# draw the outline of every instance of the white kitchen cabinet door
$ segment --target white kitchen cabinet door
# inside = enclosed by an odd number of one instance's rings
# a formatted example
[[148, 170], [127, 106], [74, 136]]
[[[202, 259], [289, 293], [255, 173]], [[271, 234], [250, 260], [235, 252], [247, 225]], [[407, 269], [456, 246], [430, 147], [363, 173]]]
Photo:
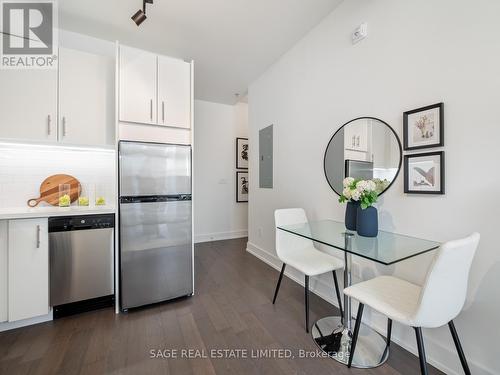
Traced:
[[0, 323], [8, 320], [8, 261], [7, 220], [1, 220], [0, 223]]
[[9, 321], [15, 321], [48, 314], [49, 310], [49, 267], [48, 244], [48, 221], [45, 217], [41, 219], [30, 219], [10, 220], [8, 224], [8, 311]]
[[151, 53], [128, 47], [120, 46], [119, 73], [119, 117], [120, 121], [150, 124], [157, 124], [157, 56]]
[[0, 138], [24, 140], [57, 141], [57, 70], [45, 70], [27, 69], [25, 70], [0, 70], [0, 111], [1, 117]]
[[368, 150], [369, 137], [368, 126], [368, 120], [357, 120], [345, 126], [344, 131], [344, 142], [346, 150], [351, 150], [361, 152], [367, 152]]
[[347, 150], [355, 150], [356, 138], [355, 131], [355, 127], [353, 123], [349, 123], [351, 124], [347, 124], [344, 128], [344, 148]]
[[59, 141], [64, 143], [94, 145], [114, 145], [114, 110], [115, 106], [114, 95], [115, 86], [114, 84], [115, 78], [114, 74], [115, 64], [112, 58], [108, 57], [70, 49], [60, 48], [59, 53]]
[[191, 65], [181, 60], [162, 56], [158, 56], [158, 124], [168, 126], [184, 128], [190, 128], [191, 112]]
[[371, 126], [371, 120], [367, 120], [363, 122], [365, 123], [360, 123], [358, 126], [356, 144], [357, 151], [368, 152], [369, 131], [367, 130], [372, 127]]

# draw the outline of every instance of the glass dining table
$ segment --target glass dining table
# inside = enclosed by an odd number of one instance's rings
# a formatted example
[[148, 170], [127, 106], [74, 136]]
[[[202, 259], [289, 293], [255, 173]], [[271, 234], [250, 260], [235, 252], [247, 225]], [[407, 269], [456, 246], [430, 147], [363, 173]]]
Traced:
[[[344, 252], [345, 265], [344, 272], [344, 289], [352, 284], [352, 254], [384, 265], [391, 265], [433, 250], [439, 247], [440, 243], [384, 231], [379, 231], [377, 237], [363, 237], [354, 232], [347, 230], [343, 222], [328, 220], [320, 220], [307, 223], [283, 226], [278, 226], [278, 229], [342, 251]], [[350, 297], [344, 295], [344, 320], [339, 316], [331, 316], [325, 317], [315, 322], [312, 328], [312, 336], [318, 347], [334, 359], [344, 364], [348, 362], [354, 323], [352, 313]], [[360, 368], [372, 368], [383, 364], [389, 356], [389, 349], [385, 337], [363, 323], [360, 330], [352, 366]]]

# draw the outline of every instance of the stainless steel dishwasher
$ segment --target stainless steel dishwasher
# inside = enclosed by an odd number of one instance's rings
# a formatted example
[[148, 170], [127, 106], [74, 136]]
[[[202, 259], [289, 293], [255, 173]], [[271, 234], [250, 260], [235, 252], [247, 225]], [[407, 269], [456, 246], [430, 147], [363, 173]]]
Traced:
[[105, 214], [103, 215], [86, 215], [49, 218], [49, 246], [50, 268], [50, 300], [55, 318], [113, 305], [114, 298], [114, 214]]

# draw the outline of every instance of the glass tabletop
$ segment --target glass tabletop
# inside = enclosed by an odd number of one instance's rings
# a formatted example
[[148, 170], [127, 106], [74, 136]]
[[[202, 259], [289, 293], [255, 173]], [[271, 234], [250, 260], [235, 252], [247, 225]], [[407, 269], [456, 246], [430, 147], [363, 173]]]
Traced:
[[336, 248], [343, 251], [366, 258], [385, 265], [390, 265], [412, 257], [438, 248], [440, 243], [423, 239], [402, 235], [384, 231], [379, 231], [378, 236], [373, 238], [360, 236], [355, 232], [349, 231], [345, 228], [345, 223], [331, 220], [320, 220], [307, 223], [283, 226], [279, 226], [278, 229], [303, 237], [307, 238], [319, 243]]

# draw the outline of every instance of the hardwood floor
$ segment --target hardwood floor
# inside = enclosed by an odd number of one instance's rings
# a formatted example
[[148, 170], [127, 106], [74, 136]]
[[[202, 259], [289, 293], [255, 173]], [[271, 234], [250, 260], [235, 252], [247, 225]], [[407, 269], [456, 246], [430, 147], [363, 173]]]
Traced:
[[[350, 374], [411, 375], [420, 373], [417, 357], [392, 344], [390, 360], [380, 368], [366, 370], [350, 369], [328, 358], [262, 359], [207, 358], [177, 359], [151, 358], [151, 352], [166, 354], [165, 350], [178, 349], [177, 356], [182, 357], [182, 349], [200, 350], [191, 354], [209, 353], [213, 349], [247, 350], [250, 358], [253, 350], [289, 349], [296, 356], [300, 350], [313, 351], [317, 348], [304, 329], [303, 288], [285, 277], [275, 306], [271, 303], [278, 272], [245, 251], [246, 238], [200, 244], [196, 246], [195, 266], [196, 276], [196, 292], [195, 296], [117, 315], [110, 308], [33, 326], [0, 333], [0, 374], [172, 374], [176, 375], [191, 374]], [[311, 322], [320, 317], [331, 314], [334, 307], [311, 293]], [[429, 366], [429, 374], [442, 373]]]

